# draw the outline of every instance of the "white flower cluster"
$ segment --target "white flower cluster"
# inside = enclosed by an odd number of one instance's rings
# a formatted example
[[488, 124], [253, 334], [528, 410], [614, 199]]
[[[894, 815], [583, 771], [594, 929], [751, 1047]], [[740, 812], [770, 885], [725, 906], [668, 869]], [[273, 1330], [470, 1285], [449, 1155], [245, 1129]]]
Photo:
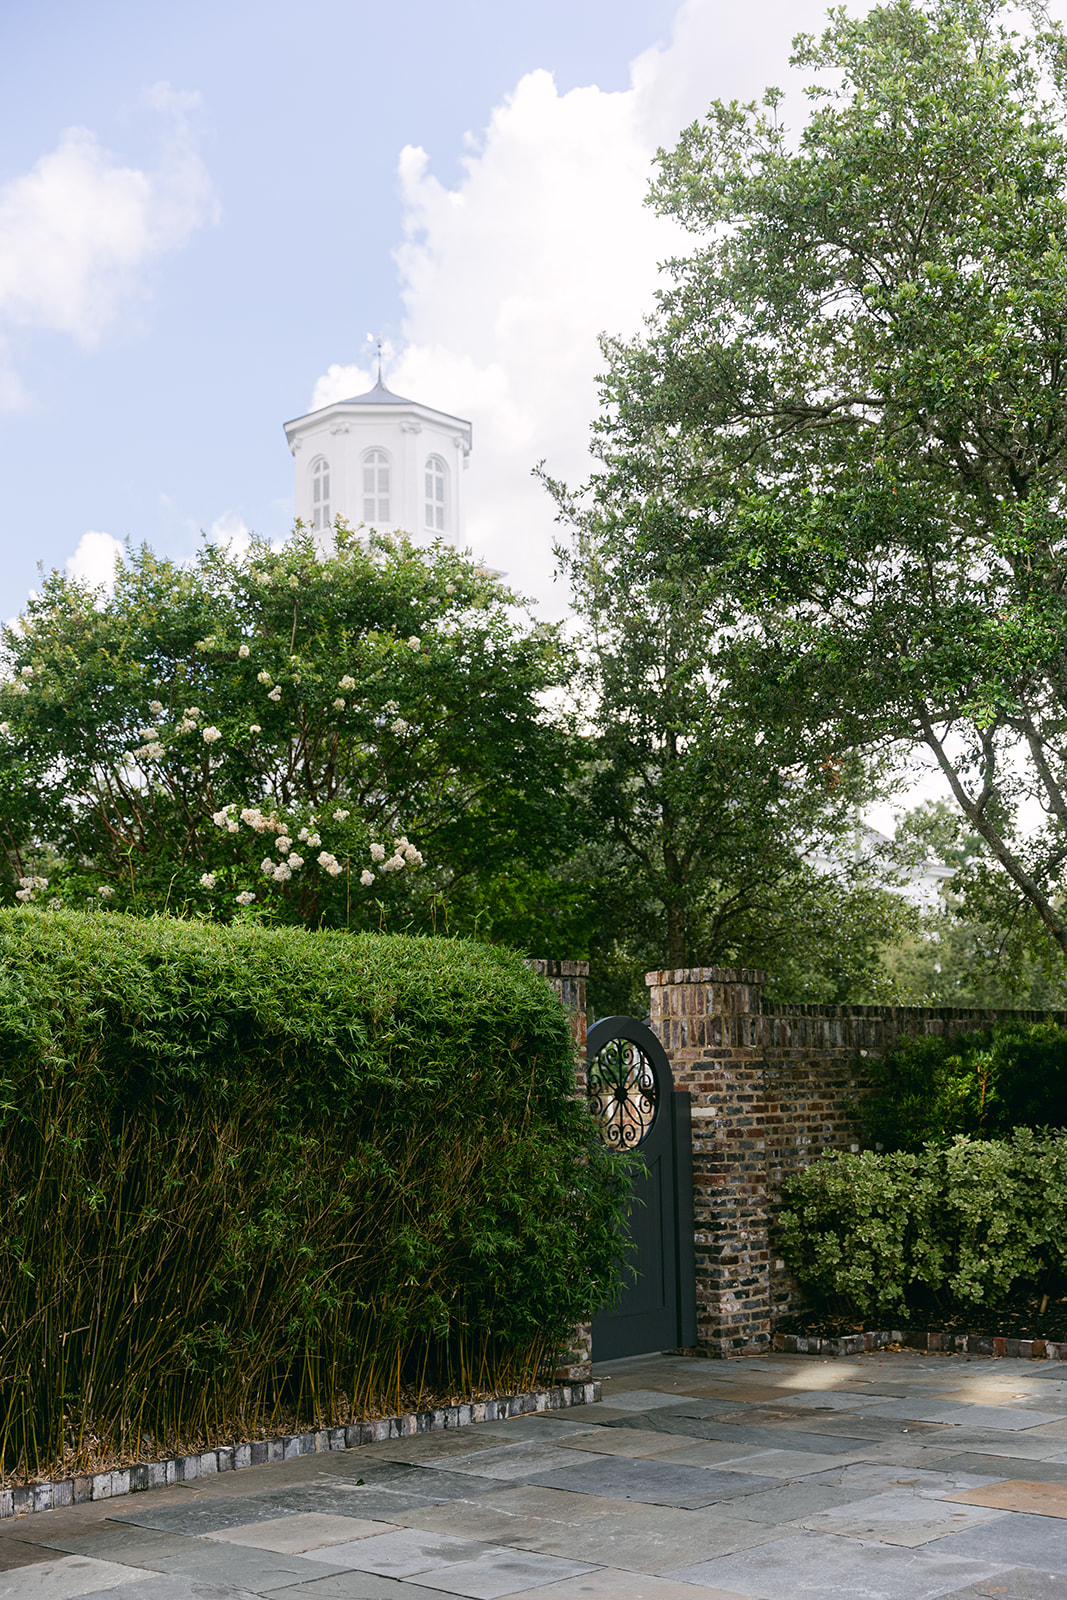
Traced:
[[35, 890], [42, 890], [47, 888], [49, 879], [32, 875], [19, 877], [20, 888], [16, 892], [16, 899], [23, 903], [32, 901]]
[[33, 679], [35, 675], [35, 669], [31, 666], [26, 666], [21, 669], [21, 675], [23, 679], [28, 681]]
[[202, 653], [213, 649], [217, 643], [216, 636], [209, 635], [204, 638], [194, 642], [194, 650]]
[[114, 889], [110, 886], [104, 885], [99, 887], [97, 892], [100, 897], [105, 900], [112, 898], [114, 894]]
[[338, 876], [343, 869], [336, 856], [323, 849], [316, 858], [319, 865], [331, 876]]
[[202, 731], [202, 740], [210, 746], [222, 738], [221, 730], [214, 726], [209, 726]]
[[178, 729], [179, 734], [187, 734], [195, 730], [202, 714], [199, 707], [189, 707], [184, 713]]
[[278, 703], [281, 699], [282, 695], [281, 686], [275, 686], [268, 694], [267, 698], [272, 701]]
[[209, 872], [205, 872], [200, 877], [199, 881], [202, 886], [208, 889], [214, 889], [217, 881], [216, 874]]
[[334, 820], [341, 822], [345, 821], [351, 813], [346, 809], [339, 809], [334, 812]]
[[256, 898], [255, 894], [249, 891], [243, 891], [236, 896], [236, 903], [241, 906], [247, 906], [254, 902]]
[[10, 725], [7, 721], [0, 722], [0, 735], [6, 737], [10, 735], [11, 730]]
[[163, 744], [157, 740], [152, 740], [133, 753], [136, 759], [143, 760], [161, 760], [165, 754]]
[[337, 697], [332, 703], [332, 708], [336, 711], [341, 711], [345, 709], [346, 703], [345, 699], [342, 697]]
[[261, 725], [256, 724], [252, 724], [249, 729], [250, 735], [255, 735], [261, 733], [262, 729]]
[[272, 676], [270, 672], [263, 668], [257, 675], [257, 681], [264, 685], [268, 685], [272, 683]]
[[162, 716], [164, 712], [164, 706], [159, 700], [152, 700], [149, 705], [149, 710], [153, 717], [158, 718]]
[[229, 833], [237, 833], [240, 827], [234, 814], [237, 807], [232, 803], [212, 815], [212, 819], [216, 826], [225, 828]]
[[416, 651], [421, 648], [421, 639], [417, 636], [410, 636], [407, 640], [408, 647]]
[[403, 719], [398, 717], [390, 725], [391, 731], [399, 737], [405, 736], [411, 730], [411, 725]]
[[350, 675], [346, 674], [340, 679], [338, 687], [344, 691], [350, 691], [356, 688], [356, 680]]
[[250, 654], [250, 647], [244, 643], [239, 646], [237, 654], [240, 659], [247, 659]]
[[[409, 866], [415, 868], [420, 867], [425, 863], [421, 853], [404, 835], [394, 841], [394, 850], [392, 855], [387, 857], [386, 848], [379, 842], [372, 842], [369, 851], [372, 863], [380, 864], [381, 873], [393, 873], [402, 871]], [[367, 869], [361, 873], [360, 882], [365, 887], [369, 887], [375, 880], [375, 875]]]
[[240, 820], [257, 832], [277, 831], [281, 826], [275, 816], [267, 817], [259, 807], [245, 807], [240, 814]]
[[10, 683], [9, 687], [12, 694], [19, 696], [24, 696], [28, 695], [29, 691], [27, 684], [20, 680], [16, 679]]
[[[321, 843], [321, 839], [317, 832], [310, 830], [306, 827], [302, 827], [299, 832], [297, 837], [302, 843], [306, 843], [311, 848], [317, 848]], [[342, 814], [347, 816], [347, 813]]]

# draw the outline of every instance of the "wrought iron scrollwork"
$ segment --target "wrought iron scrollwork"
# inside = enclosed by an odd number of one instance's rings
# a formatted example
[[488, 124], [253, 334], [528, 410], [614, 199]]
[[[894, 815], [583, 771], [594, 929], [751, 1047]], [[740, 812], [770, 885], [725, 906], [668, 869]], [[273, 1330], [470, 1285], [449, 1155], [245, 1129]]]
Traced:
[[604, 1046], [588, 1067], [588, 1097], [590, 1109], [606, 1145], [615, 1150], [635, 1149], [642, 1143], [651, 1129], [656, 1113], [656, 1078], [652, 1064], [636, 1043], [623, 1037], [615, 1037]]

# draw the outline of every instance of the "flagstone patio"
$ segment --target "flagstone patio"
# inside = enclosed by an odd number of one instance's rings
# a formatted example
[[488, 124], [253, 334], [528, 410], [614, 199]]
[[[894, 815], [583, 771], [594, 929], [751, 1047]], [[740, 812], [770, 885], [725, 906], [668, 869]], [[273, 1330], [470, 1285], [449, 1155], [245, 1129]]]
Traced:
[[35, 1514], [0, 1524], [0, 1600], [313, 1600], [441, 1600], [442, 1594], [481, 1600], [534, 1595], [543, 1600], [970, 1600], [1067, 1600], [1067, 1364], [901, 1351], [832, 1360], [785, 1354], [721, 1362], [675, 1357], [634, 1358], [605, 1366], [600, 1404], [284, 1461], [124, 1499]]

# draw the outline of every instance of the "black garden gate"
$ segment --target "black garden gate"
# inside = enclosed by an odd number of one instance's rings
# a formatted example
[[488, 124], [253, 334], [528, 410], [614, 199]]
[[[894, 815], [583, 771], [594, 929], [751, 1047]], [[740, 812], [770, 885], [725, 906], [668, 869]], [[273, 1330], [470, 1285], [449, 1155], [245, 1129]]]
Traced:
[[696, 1343], [695, 1278], [690, 1093], [674, 1089], [669, 1063], [658, 1039], [646, 1025], [626, 1016], [599, 1020], [587, 1033], [588, 1102], [605, 1143], [614, 1151], [637, 1151], [643, 1157], [644, 1169], [635, 1176], [633, 1201], [628, 1220], [630, 1240], [627, 1261], [627, 1283], [615, 1304], [600, 1311], [593, 1320], [592, 1357], [599, 1361], [690, 1346]]

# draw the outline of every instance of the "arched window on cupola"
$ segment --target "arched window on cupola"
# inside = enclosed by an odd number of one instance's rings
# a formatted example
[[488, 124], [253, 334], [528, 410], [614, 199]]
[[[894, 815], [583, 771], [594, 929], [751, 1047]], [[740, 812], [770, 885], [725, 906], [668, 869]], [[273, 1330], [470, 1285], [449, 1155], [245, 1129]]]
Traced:
[[390, 522], [390, 464], [388, 454], [379, 448], [367, 452], [363, 458], [363, 521], [372, 524]]
[[445, 532], [447, 525], [447, 467], [442, 458], [432, 454], [426, 461], [425, 472], [425, 526], [432, 531]]
[[310, 467], [311, 485], [312, 526], [314, 531], [326, 531], [330, 526], [330, 471], [328, 461], [323, 457], [317, 457]]

